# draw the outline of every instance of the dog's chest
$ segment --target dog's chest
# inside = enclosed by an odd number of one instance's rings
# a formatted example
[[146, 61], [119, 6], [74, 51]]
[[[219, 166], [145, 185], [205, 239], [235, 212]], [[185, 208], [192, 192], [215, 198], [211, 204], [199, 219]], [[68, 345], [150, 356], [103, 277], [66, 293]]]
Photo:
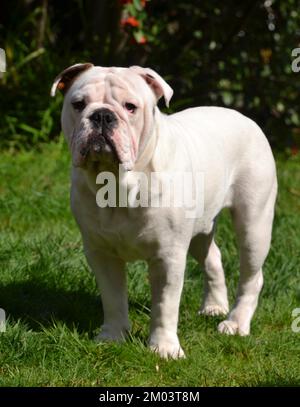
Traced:
[[152, 220], [147, 217], [143, 208], [107, 208], [98, 209], [93, 228], [93, 233], [99, 240], [99, 244], [112, 254], [122, 258], [127, 261], [131, 261], [136, 259], [145, 258], [153, 256], [159, 241], [159, 237], [156, 228], [154, 228]]

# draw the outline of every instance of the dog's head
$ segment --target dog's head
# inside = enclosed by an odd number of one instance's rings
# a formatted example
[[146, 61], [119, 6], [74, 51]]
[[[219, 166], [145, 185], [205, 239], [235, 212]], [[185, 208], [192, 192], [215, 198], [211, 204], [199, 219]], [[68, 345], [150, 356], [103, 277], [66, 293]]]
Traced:
[[62, 113], [62, 128], [70, 147], [74, 166], [85, 167], [91, 162], [99, 162], [109, 160], [117, 161], [122, 164], [125, 170], [131, 170], [138, 158], [139, 154], [153, 131], [155, 120], [155, 107], [159, 98], [163, 96], [167, 105], [172, 96], [173, 92], [169, 85], [152, 69], [135, 66], [129, 68], [109, 67], [97, 67], [89, 63], [73, 65], [62, 72], [56, 77], [51, 90], [51, 96], [55, 95], [57, 88], [64, 93], [64, 103]]

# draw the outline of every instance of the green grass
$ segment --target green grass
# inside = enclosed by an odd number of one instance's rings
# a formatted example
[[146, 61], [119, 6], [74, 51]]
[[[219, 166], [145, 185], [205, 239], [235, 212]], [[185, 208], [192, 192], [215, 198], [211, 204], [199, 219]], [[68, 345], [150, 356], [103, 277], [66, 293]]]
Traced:
[[[8, 318], [7, 332], [0, 334], [0, 386], [231, 386], [300, 385], [300, 333], [293, 333], [291, 328], [293, 308], [300, 307], [300, 201], [300, 158], [278, 159], [280, 189], [271, 250], [264, 268], [265, 284], [252, 325], [252, 335], [244, 338], [221, 336], [215, 329], [220, 319], [197, 316], [202, 288], [202, 276], [195, 262], [189, 259], [181, 305], [179, 335], [187, 356], [185, 360], [167, 362], [160, 359], [146, 349], [148, 333], [150, 297], [146, 266], [142, 261], [128, 266], [129, 282], [130, 314], [133, 328], [131, 336], [125, 344], [95, 344], [92, 339], [99, 329], [102, 317], [100, 299], [93, 276], [89, 273], [83, 253], [80, 236], [69, 209], [69, 157], [64, 142], [46, 145], [38, 151], [18, 153], [2, 153], [0, 161], [0, 262], [1, 266], [0, 289], [0, 307], [6, 310]], [[238, 275], [237, 252], [229, 218], [225, 214], [220, 217], [217, 239], [222, 251], [227, 278], [231, 305], [233, 301]]]

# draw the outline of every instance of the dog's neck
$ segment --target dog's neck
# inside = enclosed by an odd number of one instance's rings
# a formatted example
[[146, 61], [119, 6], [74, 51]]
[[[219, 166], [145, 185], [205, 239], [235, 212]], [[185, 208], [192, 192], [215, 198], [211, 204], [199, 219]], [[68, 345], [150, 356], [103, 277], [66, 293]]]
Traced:
[[168, 124], [170, 117], [170, 115], [163, 114], [156, 106], [155, 111], [155, 115], [154, 126], [152, 129], [151, 134], [147, 137], [147, 141], [144, 147], [140, 151], [137, 160], [133, 169], [135, 171], [148, 173], [153, 172], [164, 170], [161, 166], [161, 163], [165, 161], [160, 156], [165, 154], [166, 148], [168, 149], [173, 148], [172, 141], [172, 134], [169, 129]]
[[158, 136], [159, 132], [158, 128], [159, 126], [158, 124], [161, 113], [157, 107], [156, 107], [154, 111], [155, 118], [153, 127], [150, 134], [146, 137], [146, 141], [144, 145], [141, 146], [139, 151], [137, 160], [134, 166], [133, 171], [142, 171], [146, 170], [147, 172], [147, 167], [151, 166], [151, 162], [154, 155], [158, 140]]

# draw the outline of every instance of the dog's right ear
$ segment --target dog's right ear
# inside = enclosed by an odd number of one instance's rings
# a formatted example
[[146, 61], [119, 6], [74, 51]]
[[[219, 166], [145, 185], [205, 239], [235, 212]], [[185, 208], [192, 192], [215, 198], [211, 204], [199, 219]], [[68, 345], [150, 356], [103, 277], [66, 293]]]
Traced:
[[57, 88], [58, 89], [64, 94], [65, 94], [72, 84], [73, 82], [77, 77], [80, 74], [94, 66], [92, 63], [80, 63], [71, 66], [62, 71], [55, 79], [51, 88], [50, 96], [55, 96], [56, 92]]

